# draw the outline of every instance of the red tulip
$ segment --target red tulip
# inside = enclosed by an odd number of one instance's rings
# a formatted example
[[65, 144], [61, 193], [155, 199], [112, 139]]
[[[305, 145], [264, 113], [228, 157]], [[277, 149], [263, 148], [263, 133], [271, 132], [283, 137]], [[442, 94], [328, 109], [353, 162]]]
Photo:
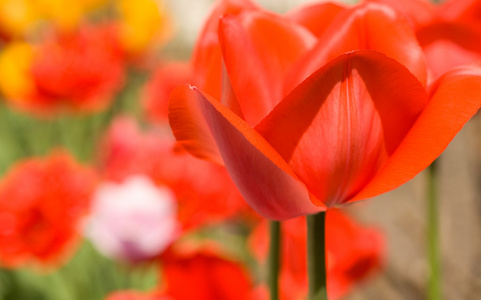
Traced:
[[59, 263], [68, 253], [79, 238], [78, 228], [81, 220], [87, 212], [90, 198], [94, 190], [96, 179], [92, 170], [80, 166], [64, 153], [57, 152], [45, 159], [31, 159], [21, 162], [12, 169], [0, 183], [0, 246], [0, 264], [7, 267], [14, 267], [27, 263], [32, 263], [45, 266]]
[[[333, 206], [369, 198], [391, 190], [408, 181], [430, 164], [445, 148], [449, 142], [481, 105], [478, 95], [481, 72], [477, 67], [450, 72], [438, 81], [429, 96], [421, 83], [424, 68], [419, 46], [412, 40], [406, 25], [392, 25], [407, 44], [394, 46], [389, 42], [391, 33], [378, 25], [397, 21], [390, 17], [393, 12], [384, 7], [367, 5], [352, 13], [353, 20], [363, 14], [374, 23], [365, 29], [359, 43], [349, 47], [341, 47], [345, 38], [355, 36], [356, 30], [345, 30], [327, 40], [321, 39], [318, 43], [325, 42], [329, 55], [338, 55], [339, 48], [347, 51], [377, 43], [371, 49], [383, 51], [392, 58], [375, 51], [354, 51], [335, 57], [309, 73], [305, 80], [301, 77], [292, 84], [284, 84], [288, 73], [304, 72], [323, 61], [305, 62], [302, 68], [296, 65], [315, 41], [314, 37], [300, 25], [271, 14], [254, 11], [224, 18], [219, 29], [221, 48], [226, 67], [222, 96], [218, 100], [197, 87], [181, 86], [171, 95], [169, 120], [175, 135], [181, 146], [198, 157], [224, 164], [246, 201], [259, 213], [271, 219], [282, 220], [305, 214], [312, 214]], [[391, 58], [399, 59], [404, 65]]]
[[[376, 229], [360, 226], [339, 210], [333, 209], [326, 214], [326, 242], [327, 264], [327, 287], [329, 299], [338, 299], [345, 295], [353, 286], [379, 270], [382, 262], [384, 243], [382, 235]], [[304, 299], [307, 294], [307, 233], [305, 223], [305, 218], [300, 217], [283, 222], [281, 227], [282, 233], [282, 258], [280, 275], [280, 291], [283, 299]], [[257, 260], [265, 262], [268, 248], [267, 230], [266, 221], [257, 227], [250, 239], [250, 246]]]

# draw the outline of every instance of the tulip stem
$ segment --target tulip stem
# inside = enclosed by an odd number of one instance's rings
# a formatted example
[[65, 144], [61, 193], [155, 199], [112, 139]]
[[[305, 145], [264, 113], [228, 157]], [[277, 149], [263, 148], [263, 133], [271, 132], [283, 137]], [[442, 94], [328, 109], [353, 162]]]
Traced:
[[326, 272], [325, 234], [325, 218], [326, 212], [321, 212], [315, 215], [307, 215], [307, 240], [308, 262], [308, 271], [309, 289], [308, 300], [327, 300], [326, 279], [327, 279]]
[[438, 177], [438, 161], [436, 160], [429, 166], [428, 171], [427, 185], [428, 189], [428, 205], [427, 209], [428, 219], [427, 231], [428, 235], [428, 248], [429, 266], [430, 270], [429, 275], [429, 300], [441, 300], [440, 272], [439, 245], [439, 222], [438, 218], [439, 214], [438, 209], [438, 193], [437, 189]]
[[269, 265], [269, 284], [270, 290], [271, 300], [279, 300], [278, 281], [280, 265], [281, 243], [281, 237], [280, 228], [281, 226], [279, 221], [270, 221], [270, 242]]

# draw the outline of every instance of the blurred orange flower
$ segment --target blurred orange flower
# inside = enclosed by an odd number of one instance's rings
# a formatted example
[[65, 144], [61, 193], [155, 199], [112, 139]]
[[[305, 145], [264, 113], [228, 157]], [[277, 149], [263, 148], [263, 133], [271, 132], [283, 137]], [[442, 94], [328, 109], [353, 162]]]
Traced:
[[0, 55], [0, 81], [6, 80], [0, 87], [10, 103], [20, 108], [39, 113], [47, 114], [64, 110], [71, 111], [92, 111], [104, 108], [110, 103], [115, 93], [122, 87], [124, 76], [124, 58], [118, 42], [116, 29], [110, 25], [100, 25], [98, 26], [86, 26], [79, 28], [76, 32], [66, 33], [54, 32], [40, 44], [35, 46], [29, 46], [23, 43], [10, 45]]
[[82, 22], [88, 13], [111, 0], [37, 0], [33, 0], [34, 5], [43, 18], [50, 21], [61, 31], [74, 31]]
[[25, 99], [35, 94], [35, 86], [30, 74], [30, 70], [34, 54], [34, 50], [32, 46], [25, 42], [14, 42], [9, 44], [0, 51], [0, 90], [7, 99]]
[[78, 227], [81, 220], [87, 212], [90, 198], [96, 185], [96, 175], [91, 169], [78, 165], [68, 154], [61, 152], [56, 152], [44, 159], [34, 158], [26, 160], [14, 166], [0, 183], [0, 264], [6, 267], [15, 267], [27, 263], [32, 263], [42, 266], [46, 266], [59, 263], [68, 253], [79, 237]]
[[39, 13], [31, 0], [0, 0], [0, 35], [7, 39], [25, 36], [28, 32], [32, 30], [39, 17]]
[[46, 21], [50, 23], [57, 29], [63, 32], [75, 30], [84, 19], [88, 13], [106, 3], [110, 0], [0, 0], [0, 35], [7, 39], [16, 38], [24, 38], [40, 27], [42, 21]]

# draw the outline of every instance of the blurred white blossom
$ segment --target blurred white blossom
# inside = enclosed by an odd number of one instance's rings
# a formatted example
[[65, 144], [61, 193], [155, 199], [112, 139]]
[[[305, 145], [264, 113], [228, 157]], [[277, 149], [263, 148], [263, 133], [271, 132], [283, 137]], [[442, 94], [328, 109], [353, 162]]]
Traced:
[[100, 185], [94, 196], [91, 215], [88, 223], [87, 232], [88, 237], [99, 251], [108, 257], [131, 262], [136, 262], [154, 257], [167, 248], [178, 236], [180, 229], [180, 225], [177, 219], [177, 206], [175, 196], [167, 187], [158, 187], [146, 176], [134, 176], [127, 179], [122, 183], [106, 182]]

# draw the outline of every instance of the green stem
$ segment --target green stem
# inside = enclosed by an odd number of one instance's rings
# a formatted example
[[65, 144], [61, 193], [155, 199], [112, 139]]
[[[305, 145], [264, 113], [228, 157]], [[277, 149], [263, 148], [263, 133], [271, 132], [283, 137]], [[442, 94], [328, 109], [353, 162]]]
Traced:
[[270, 221], [270, 242], [269, 265], [269, 284], [270, 290], [271, 300], [279, 300], [278, 281], [280, 265], [281, 241], [280, 222], [276, 221]]
[[308, 300], [327, 300], [326, 279], [327, 279], [326, 272], [325, 234], [325, 218], [326, 212], [321, 212], [315, 215], [307, 215], [307, 240], [308, 262], [308, 269], [309, 289]]
[[439, 235], [438, 218], [439, 215], [438, 210], [438, 190], [437, 186], [438, 180], [438, 161], [434, 161], [428, 168], [428, 176], [427, 180], [428, 192], [427, 196], [428, 200], [427, 215], [428, 213], [428, 246], [429, 266], [430, 270], [429, 277], [429, 300], [441, 300], [440, 271]]

